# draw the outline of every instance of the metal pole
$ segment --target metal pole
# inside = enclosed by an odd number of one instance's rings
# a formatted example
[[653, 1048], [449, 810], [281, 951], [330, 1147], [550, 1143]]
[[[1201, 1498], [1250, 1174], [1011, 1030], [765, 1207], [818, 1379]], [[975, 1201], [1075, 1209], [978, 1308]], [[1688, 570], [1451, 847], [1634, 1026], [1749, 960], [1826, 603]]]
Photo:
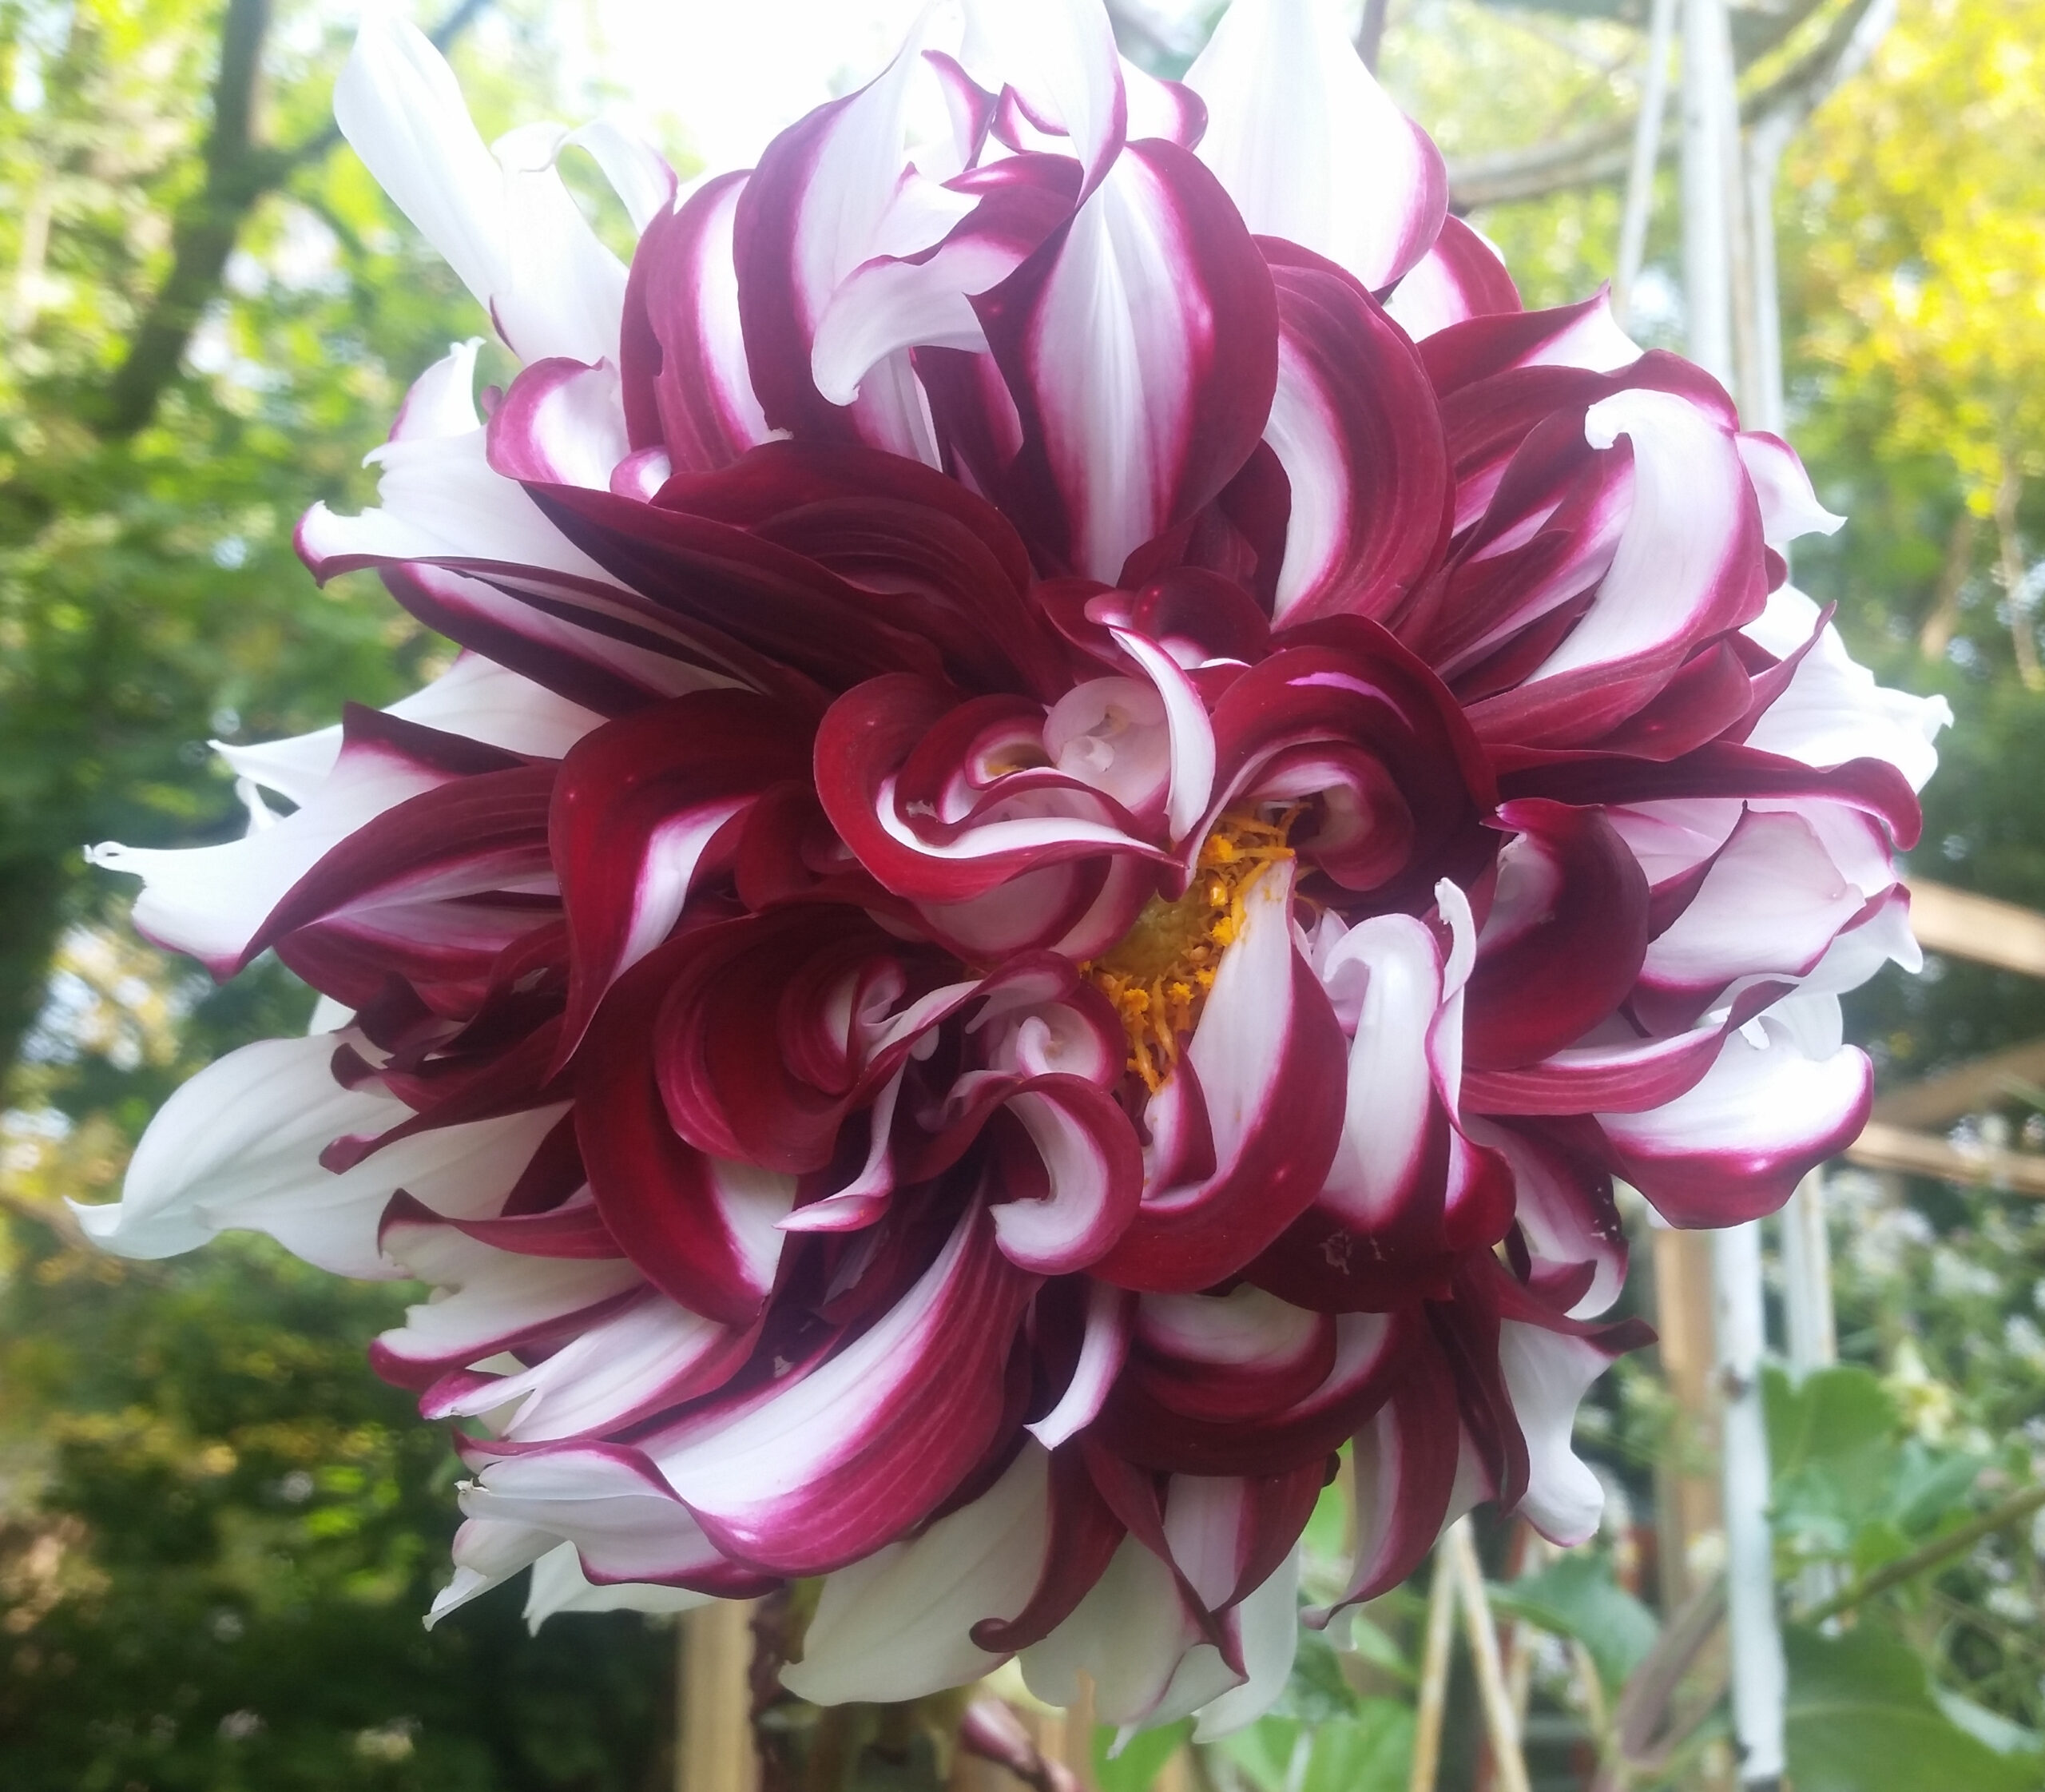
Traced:
[[1727, 181], [1728, 121], [1725, 93], [1733, 78], [1725, 0], [1684, 0], [1682, 172], [1685, 288], [1690, 357], [1730, 388], [1734, 379]]
[[1745, 165], [1747, 201], [1745, 209], [1751, 244], [1749, 266], [1755, 323], [1756, 364], [1742, 398], [1743, 419], [1748, 427], [1781, 435], [1786, 426], [1779, 287], [1773, 201], [1781, 155], [1796, 128], [1796, 120], [1779, 112], [1759, 120], [1748, 134]]
[[1800, 1381], [1815, 1369], [1832, 1365], [1837, 1360], [1835, 1324], [1829, 1280], [1829, 1246], [1825, 1221], [1824, 1173], [1816, 1169], [1804, 1178], [1781, 1214], [1781, 1250], [1789, 1364], [1793, 1377]]
[[1670, 52], [1674, 30], [1678, 0], [1653, 0], [1640, 105], [1637, 121], [1613, 284], [1612, 305], [1616, 317], [1624, 325], [1643, 258], [1666, 107]]
[[1774, 1591], [1769, 1455], [1760, 1382], [1764, 1330], [1760, 1226], [1751, 1221], [1713, 1234], [1713, 1250], [1717, 1365], [1724, 1396], [1722, 1436], [1729, 1636], [1733, 1724], [1742, 1786], [1760, 1792], [1776, 1792], [1785, 1770], [1784, 1723], [1786, 1675]]
[[[1785, 1666], [1774, 1596], [1769, 1458], [1758, 1376], [1765, 1341], [1760, 1235], [1757, 1222], [1749, 1222], [1714, 1234], [1712, 1251], [1717, 1362], [1722, 1393], [1722, 1484], [1733, 1722], [1742, 1784], [1757, 1792], [1778, 1788], [1784, 1770]], [[1735, 385], [1732, 231], [1739, 213], [1734, 72], [1725, 0], [1684, 0], [1682, 182], [1686, 294], [1690, 357], [1730, 388]]]

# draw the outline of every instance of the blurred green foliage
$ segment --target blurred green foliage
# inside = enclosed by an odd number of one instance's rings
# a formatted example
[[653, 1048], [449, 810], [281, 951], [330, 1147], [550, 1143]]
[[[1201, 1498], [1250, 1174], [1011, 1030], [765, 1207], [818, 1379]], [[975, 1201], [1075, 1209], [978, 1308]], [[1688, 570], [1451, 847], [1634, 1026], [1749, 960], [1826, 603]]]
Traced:
[[[346, 20], [288, 0], [265, 36], [255, 138], [288, 164], [252, 205], [190, 344], [139, 427], [109, 423], [105, 395], [150, 316], [203, 178], [222, 0], [0, 0], [0, 1062], [14, 1059], [0, 1137], [0, 1761], [24, 1790], [643, 1788], [665, 1782], [670, 1638], [632, 1616], [566, 1618], [530, 1642], [503, 1592], [427, 1635], [418, 1619], [444, 1568], [454, 1470], [442, 1440], [361, 1365], [361, 1345], [403, 1305], [403, 1290], [340, 1284], [244, 1240], [170, 1266], [117, 1266], [80, 1247], [56, 1203], [109, 1195], [146, 1116], [185, 1074], [244, 1039], [302, 1026], [307, 996], [272, 965], [220, 991], [127, 939], [118, 890], [81, 874], [81, 840], [189, 841], [240, 822], [203, 741], [290, 733], [415, 684], [445, 654], [363, 580], [316, 593], [290, 550], [292, 523], [316, 498], [353, 509], [371, 490], [360, 464], [415, 371], [482, 324], [469, 300], [325, 133]], [[2045, 892], [2045, 701], [2024, 681], [2035, 638], [2045, 318], [2045, 0], [1910, 0], [1876, 64], [1818, 113], [1785, 165], [1778, 212], [1793, 434], [1844, 532], [1798, 545], [1797, 573], [1888, 682], [1949, 693], [1960, 718], [1928, 799], [1919, 872], [2039, 907]], [[2045, 1458], [2045, 1214], [1974, 1191], [1840, 1186], [1838, 1289], [1848, 1369], [1773, 1395], [1784, 1576], [1859, 1572], [1920, 1545]], [[2039, 1550], [2023, 1535], [1995, 1538], [1879, 1603], [1848, 1635], [1796, 1638], [1792, 1740], [1800, 1786], [2022, 1784], [2043, 1707]], [[1622, 121], [1637, 97], [1638, 37], [1613, 6], [1394, 0], [1385, 77], [1455, 157]], [[1333, 1641], [1312, 1638], [1277, 1712], [1208, 1758], [1217, 1783], [1243, 1792], [1366, 1792], [1406, 1783], [1420, 1600], [1401, 1591]], [[2045, 1030], [2045, 986], [1936, 962], [1924, 979], [1884, 979], [1855, 999], [1851, 1023], [1893, 1080]], [[1657, 1623], [1603, 1551], [1537, 1568], [1497, 1589], [1501, 1609], [1585, 1646], [1608, 1696], [1652, 1645]], [[1619, 202], [1608, 185], [1491, 210], [1476, 220], [1505, 248], [1530, 304], [1581, 297], [1608, 273]], [[498, 4], [457, 57], [487, 133], [545, 106], [556, 78], [544, 17]], [[1667, 1438], [1651, 1374], [1631, 1366], [1586, 1411], [1586, 1448], [1636, 1493]], [[1681, 344], [1673, 204], [1659, 207], [1632, 325], [1643, 342]], [[1566, 1654], [1536, 1663], [1537, 1704], [1583, 1730]], [[1110, 1792], [1148, 1785], [1163, 1756], [1144, 1738], [1099, 1771]], [[2018, 1102], [1999, 1121], [2045, 1146], [2045, 1121]], [[1313, 1550], [1335, 1561], [1340, 1524], [1324, 1513]]]
[[[127, 1266], [25, 1230], [0, 1317], [10, 1513], [0, 1540], [0, 1751], [8, 1785], [30, 1792], [148, 1787], [162, 1792], [488, 1792], [501, 1788], [646, 1792], [661, 1784], [670, 1727], [673, 1636], [630, 1615], [570, 1618], [528, 1639], [508, 1588], [428, 1635], [419, 1618], [444, 1570], [455, 1466], [438, 1432], [419, 1424], [407, 1398], [363, 1373], [361, 1341], [395, 1319], [404, 1291], [339, 1281], [248, 1238], [169, 1266]], [[14, 1428], [25, 1413], [42, 1417], [33, 1437]]]
[[[85, 1247], [62, 1218], [62, 1198], [105, 1198], [149, 1113], [185, 1075], [248, 1038], [303, 1028], [307, 992], [271, 964], [221, 990], [133, 941], [114, 880], [84, 876], [79, 844], [106, 836], [165, 844], [236, 829], [240, 809], [203, 744], [209, 736], [257, 739], [324, 725], [345, 697], [387, 702], [447, 654], [364, 579], [316, 591], [290, 546], [295, 519], [315, 499], [356, 508], [373, 489], [361, 467], [415, 371], [482, 324], [471, 299], [395, 215], [327, 127], [328, 93], [352, 20], [312, 5], [280, 6], [261, 39], [253, 137], [276, 177], [246, 210], [221, 279], [139, 427], [110, 418], [107, 393], [152, 319], [208, 160], [214, 74], [228, 10], [212, 0], [0, 0], [0, 1063], [10, 1067], [0, 1170], [0, 1782], [22, 1792], [292, 1792], [304, 1789], [636, 1792], [669, 1781], [673, 1636], [631, 1615], [571, 1618], [529, 1639], [511, 1592], [486, 1599], [429, 1635], [419, 1620], [446, 1569], [455, 1466], [442, 1436], [367, 1371], [362, 1347], [400, 1310], [407, 1290], [340, 1283], [252, 1240], [170, 1265], [123, 1266]], [[545, 33], [500, 7], [466, 73], [486, 120], [550, 93]]]

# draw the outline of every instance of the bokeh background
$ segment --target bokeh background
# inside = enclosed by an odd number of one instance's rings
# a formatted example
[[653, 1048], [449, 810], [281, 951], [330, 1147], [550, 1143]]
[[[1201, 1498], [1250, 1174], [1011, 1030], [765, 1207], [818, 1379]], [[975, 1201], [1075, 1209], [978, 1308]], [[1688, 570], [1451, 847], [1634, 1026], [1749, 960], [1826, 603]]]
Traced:
[[[449, 651], [357, 577], [316, 590], [291, 551], [292, 522], [315, 499], [354, 509], [373, 492], [362, 466], [413, 374], [482, 320], [334, 135], [327, 107], [353, 13], [327, 0], [0, 0], [0, 1784], [24, 1792], [645, 1792], [673, 1783], [673, 1631], [631, 1615], [566, 1617], [530, 1639], [506, 1591], [429, 1635], [420, 1626], [454, 1525], [452, 1456], [362, 1359], [409, 1290], [338, 1283], [244, 1238], [166, 1265], [122, 1264], [83, 1248], [63, 1202], [109, 1198], [148, 1115], [185, 1075], [244, 1039], [303, 1027], [309, 996], [267, 960], [225, 988], [137, 944], [125, 927], [125, 884], [83, 867], [82, 842], [193, 843], [236, 832], [240, 812], [207, 745], [319, 727], [347, 699], [386, 703], [442, 667]], [[1790, 431], [1845, 531], [1799, 550], [1797, 573], [1886, 682], [1948, 694], [1956, 714], [1914, 870], [1960, 888], [2045, 908], [2045, 692], [2036, 621], [2045, 586], [2045, 0], [1904, 0], [1872, 61], [1829, 95], [1789, 145], [1777, 205]], [[2045, 1208], [2009, 1189], [1843, 1172], [1830, 1185], [1841, 1358], [1822, 1400], [1779, 1395], [1777, 1516], [1785, 1573], [1866, 1570], [2036, 1478], [2045, 1463]], [[1610, 275], [1642, 60], [1640, 0], [1398, 0], [1370, 8], [1383, 79], [1441, 142], [1532, 305], [1585, 296]], [[748, 163], [776, 128], [877, 70], [913, 0], [447, 0], [419, 18], [447, 43], [486, 135], [530, 117], [633, 116], [687, 173]], [[1791, 1730], [1802, 1789], [2045, 1785], [2042, 1528], [2005, 1528], [1877, 1604], [1797, 1671]], [[1503, 1603], [1545, 1627], [1524, 1660], [1537, 1786], [1586, 1785], [1597, 1752], [1578, 1639], [1616, 1695], [1656, 1625], [1655, 1477], [1694, 1445], [1650, 1353], [1613, 1377], [1582, 1420], [1614, 1511], [1584, 1566], [1513, 1599], [1513, 1538], [1484, 1534]], [[1406, 1786], [1419, 1599], [1401, 1594], [1372, 1610], [1342, 1651], [1312, 1649], [1275, 1718], [1177, 1770], [1214, 1792], [1372, 1792]], [[2045, 1032], [2045, 983], [1935, 957], [1918, 980], [1886, 977], [1854, 999], [1849, 1024], [1892, 1084]], [[1789, 78], [1869, 12], [1868, 0], [1742, 0], [1733, 14], [1746, 92]], [[1666, 161], [1631, 325], [1646, 344], [1682, 345], [1674, 166]], [[1117, 10], [1127, 54], [1161, 73], [1181, 70], [1217, 6], [1132, 2]], [[2045, 1147], [2045, 1091], [2009, 1087], [1954, 1132], [1960, 1146]], [[1490, 1784], [1459, 1670], [1442, 1785]], [[1725, 1742], [1709, 1720], [1650, 1784], [1725, 1784]], [[1162, 1756], [1145, 1749], [1098, 1770], [1107, 1792], [1140, 1792]]]

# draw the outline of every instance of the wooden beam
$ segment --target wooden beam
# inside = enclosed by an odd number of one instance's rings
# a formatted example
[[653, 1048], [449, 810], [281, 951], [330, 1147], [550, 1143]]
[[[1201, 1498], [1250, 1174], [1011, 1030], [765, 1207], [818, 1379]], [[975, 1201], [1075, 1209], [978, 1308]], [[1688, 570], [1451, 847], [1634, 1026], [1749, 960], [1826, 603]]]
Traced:
[[1677, 1429], [1672, 1446], [1654, 1465], [1660, 1579], [1665, 1610], [1675, 1611], [1709, 1575], [1694, 1553], [1700, 1538], [1723, 1533], [1718, 1478], [1710, 1465], [1717, 1448], [1717, 1402], [1714, 1371], [1713, 1303], [1709, 1234], [1654, 1226], [1650, 1233], [1660, 1365], [1677, 1409]]
[[680, 1627], [678, 1720], [675, 1792], [758, 1792], [760, 1771], [752, 1729], [749, 1675], [754, 1645], [750, 1627], [753, 1601], [719, 1599], [684, 1614]]
[[1898, 1127], [1935, 1126], [1988, 1108], [2025, 1087], [2045, 1085], [2045, 1040], [2040, 1039], [1969, 1060], [1924, 1079], [1890, 1091], [1876, 1099], [1872, 1113], [1874, 1120]]
[[1912, 926], [1920, 944], [1931, 951], [2035, 976], [2045, 977], [2045, 913], [1932, 882], [1913, 879], [1910, 881]]
[[1964, 1151], [1941, 1137], [1872, 1120], [1844, 1154], [1848, 1161], [1864, 1167], [1909, 1173], [1975, 1186], [1991, 1186], [2028, 1196], [2045, 1197], [2045, 1154], [1987, 1149]]

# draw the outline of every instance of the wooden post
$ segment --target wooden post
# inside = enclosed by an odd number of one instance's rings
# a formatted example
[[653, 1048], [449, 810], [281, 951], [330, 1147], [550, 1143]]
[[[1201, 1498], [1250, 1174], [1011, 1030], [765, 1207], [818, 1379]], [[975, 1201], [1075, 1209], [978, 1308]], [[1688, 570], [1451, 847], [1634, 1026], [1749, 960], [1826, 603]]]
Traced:
[[753, 1602], [718, 1599], [682, 1615], [679, 1634], [675, 1792], [759, 1792], [760, 1768], [752, 1729], [749, 1674], [753, 1647], [750, 1625]]
[[1700, 1540], [1723, 1536], [1717, 1477], [1694, 1459], [1708, 1451], [1715, 1454], [1716, 1432], [1713, 1389], [1713, 1344], [1711, 1255], [1709, 1234], [1656, 1226], [1650, 1234], [1660, 1357], [1679, 1422], [1674, 1448], [1656, 1471], [1661, 1583], [1663, 1610], [1674, 1612], [1709, 1576], [1696, 1574], [1691, 1556]]
[[1528, 1778], [1501, 1659], [1495, 1627], [1468, 1519], [1463, 1518], [1450, 1527], [1443, 1540], [1447, 1565], [1452, 1566], [1489, 1742], [1495, 1783], [1500, 1792], [1530, 1792]]
[[1409, 1792], [1435, 1792], [1439, 1769], [1440, 1738], [1447, 1699], [1455, 1605], [1455, 1573], [1445, 1546], [1437, 1544], [1424, 1646], [1415, 1739], [1409, 1781]]
[[1080, 1678], [1080, 1698], [1070, 1708], [1062, 1710], [1051, 1706], [1019, 1710], [1019, 1715], [1040, 1754], [1048, 1761], [1059, 1762], [1070, 1771], [1083, 1792], [1093, 1792], [1094, 1783], [1092, 1755], [1094, 1722], [1091, 1680], [1083, 1674]]

